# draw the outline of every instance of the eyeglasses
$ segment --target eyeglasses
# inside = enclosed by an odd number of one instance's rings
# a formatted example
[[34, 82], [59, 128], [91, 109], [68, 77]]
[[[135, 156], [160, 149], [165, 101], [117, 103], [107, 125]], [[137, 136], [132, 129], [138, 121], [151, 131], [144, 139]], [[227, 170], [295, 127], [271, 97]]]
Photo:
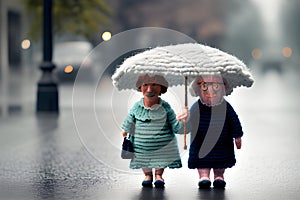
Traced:
[[202, 91], [206, 91], [208, 90], [208, 86], [211, 85], [214, 91], [219, 91], [221, 89], [220, 85], [224, 85], [224, 83], [218, 82], [206, 82], [202, 81], [199, 83], [198, 84], [200, 87]]

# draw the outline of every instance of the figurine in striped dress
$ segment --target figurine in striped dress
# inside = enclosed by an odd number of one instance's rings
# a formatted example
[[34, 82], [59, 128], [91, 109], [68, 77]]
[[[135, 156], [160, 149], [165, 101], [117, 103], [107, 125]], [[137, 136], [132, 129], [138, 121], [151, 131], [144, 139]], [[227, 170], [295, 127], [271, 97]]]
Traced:
[[156, 75], [155, 76], [143, 75], [145, 76], [140, 76], [136, 84], [137, 90], [142, 92], [143, 98], [134, 104], [122, 125], [123, 133], [123, 137], [130, 133], [134, 149], [134, 156], [130, 163], [130, 169], [142, 169], [145, 175], [145, 178], [141, 184], [145, 187], [152, 187], [153, 177], [153, 170], [155, 181], [154, 183], [155, 187], [164, 187], [164, 180], [162, 176], [165, 168], [180, 168], [182, 165], [178, 148], [176, 136], [175, 135], [178, 131], [180, 127], [180, 124], [177, 120], [174, 112], [168, 103], [160, 98], [159, 96], [167, 91], [168, 84], [164, 77]]

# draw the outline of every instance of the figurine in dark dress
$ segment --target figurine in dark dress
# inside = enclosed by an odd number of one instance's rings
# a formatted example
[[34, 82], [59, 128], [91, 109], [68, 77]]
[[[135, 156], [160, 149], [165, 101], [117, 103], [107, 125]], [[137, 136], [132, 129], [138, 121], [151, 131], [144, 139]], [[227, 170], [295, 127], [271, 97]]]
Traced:
[[238, 117], [231, 105], [224, 99], [226, 87], [226, 81], [220, 75], [206, 75], [196, 78], [192, 83], [191, 88], [194, 95], [199, 96], [199, 100], [193, 104], [188, 115], [188, 119], [186, 113], [177, 115], [178, 120], [188, 120], [188, 130], [190, 130], [191, 136], [191, 142], [189, 152], [188, 167], [192, 169], [197, 169], [199, 174], [199, 188], [210, 188], [211, 184], [210, 177], [210, 171], [213, 170], [214, 174], [214, 180], [213, 184], [215, 188], [224, 188], [226, 184], [224, 177], [225, 168], [230, 168], [235, 165], [236, 161], [234, 151], [234, 142], [239, 150], [241, 147], [241, 138], [243, 134], [242, 128]]

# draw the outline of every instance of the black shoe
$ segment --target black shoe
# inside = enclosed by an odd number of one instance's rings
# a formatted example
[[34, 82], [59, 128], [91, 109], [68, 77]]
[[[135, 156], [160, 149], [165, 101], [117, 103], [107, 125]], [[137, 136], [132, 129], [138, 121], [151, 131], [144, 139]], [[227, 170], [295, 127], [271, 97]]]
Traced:
[[226, 185], [226, 182], [225, 181], [220, 179], [216, 179], [213, 183], [214, 187], [217, 188], [224, 189]]
[[162, 180], [156, 180], [154, 183], [155, 187], [158, 188], [164, 188], [165, 182]]
[[150, 180], [145, 180], [142, 182], [142, 186], [145, 187], [152, 187], [152, 181]]
[[201, 180], [203, 181], [199, 181], [198, 185], [200, 189], [209, 189], [211, 185], [211, 181], [209, 180]]

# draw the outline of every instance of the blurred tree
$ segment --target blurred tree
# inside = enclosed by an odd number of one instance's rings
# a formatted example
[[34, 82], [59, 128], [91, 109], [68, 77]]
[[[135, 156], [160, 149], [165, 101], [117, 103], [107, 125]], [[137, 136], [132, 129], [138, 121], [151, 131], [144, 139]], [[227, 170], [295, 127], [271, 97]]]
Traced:
[[[102, 0], [53, 0], [53, 34], [62, 34], [69, 33], [80, 36], [83, 36], [89, 40], [93, 40], [95, 33], [99, 32], [101, 26], [108, 21], [108, 17], [112, 14], [111, 8]], [[42, 29], [43, 15], [43, 0], [24, 0], [25, 5], [28, 12], [32, 18], [29, 34], [32, 38], [36, 40], [40, 38], [41, 33]]]

